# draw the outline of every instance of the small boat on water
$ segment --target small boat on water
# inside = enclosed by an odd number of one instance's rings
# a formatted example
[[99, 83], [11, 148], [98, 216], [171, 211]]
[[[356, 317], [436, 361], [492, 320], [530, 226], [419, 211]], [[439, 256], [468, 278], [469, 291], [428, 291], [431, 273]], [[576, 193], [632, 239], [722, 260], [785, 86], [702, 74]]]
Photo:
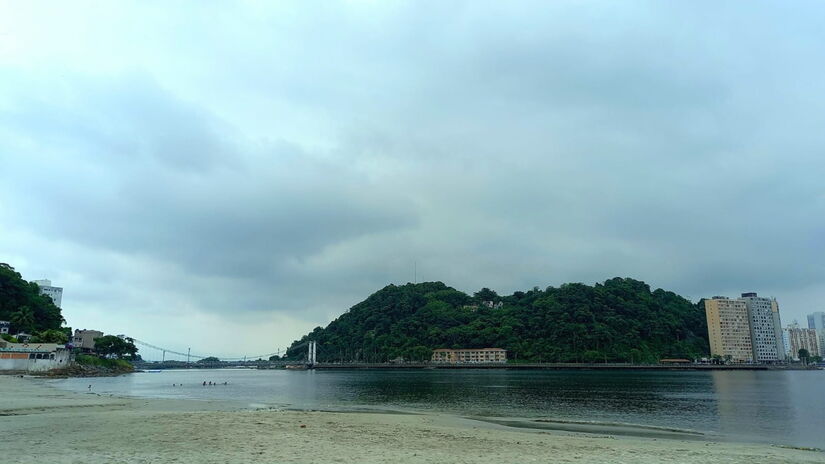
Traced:
[[304, 364], [297, 364], [295, 365], [286, 365], [285, 367], [286, 369], [299, 370], [306, 370], [307, 368], [308, 367]]

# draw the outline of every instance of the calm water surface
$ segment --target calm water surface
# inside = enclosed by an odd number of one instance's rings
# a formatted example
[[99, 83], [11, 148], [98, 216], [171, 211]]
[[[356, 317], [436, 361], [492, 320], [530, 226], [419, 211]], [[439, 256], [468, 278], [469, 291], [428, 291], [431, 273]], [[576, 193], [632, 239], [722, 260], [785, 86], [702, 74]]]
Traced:
[[[156, 373], [139, 373], [115, 378], [71, 379], [52, 381], [57, 387], [84, 392], [91, 382], [95, 393], [145, 397], [229, 400], [243, 406], [305, 409], [427, 411], [472, 416], [620, 423], [694, 430], [719, 438], [825, 448], [825, 371], [719, 371], [703, 372], [681, 371], [520, 371], [498, 370], [330, 370], [306, 371], [224, 369], [220, 370], [173, 370]], [[225, 385], [202, 387], [202, 381], [229, 382]]]

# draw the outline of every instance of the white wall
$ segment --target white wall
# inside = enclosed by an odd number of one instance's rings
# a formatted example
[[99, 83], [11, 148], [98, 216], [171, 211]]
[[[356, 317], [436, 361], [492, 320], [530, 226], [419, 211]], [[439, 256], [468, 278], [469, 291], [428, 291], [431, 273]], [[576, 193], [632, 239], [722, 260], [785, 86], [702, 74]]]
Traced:
[[71, 353], [67, 350], [62, 350], [55, 353], [55, 359], [0, 359], [0, 371], [7, 370], [36, 372], [50, 370], [56, 368], [66, 367], [70, 364], [71, 358]]

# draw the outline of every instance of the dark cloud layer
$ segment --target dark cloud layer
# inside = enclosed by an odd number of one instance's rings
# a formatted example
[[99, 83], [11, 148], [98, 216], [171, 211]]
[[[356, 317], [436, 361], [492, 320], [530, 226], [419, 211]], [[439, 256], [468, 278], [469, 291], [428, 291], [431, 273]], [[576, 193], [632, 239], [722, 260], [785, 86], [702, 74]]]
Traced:
[[202, 347], [228, 329], [247, 334], [240, 343], [220, 342], [213, 349], [232, 355], [281, 346], [388, 283], [412, 281], [415, 262], [419, 279], [441, 280], [469, 292], [486, 285], [504, 292], [571, 281], [593, 282], [617, 275], [633, 276], [692, 297], [752, 290], [779, 297], [787, 321], [822, 307], [825, 296], [825, 215], [823, 111], [821, 5], [804, 2], [792, 10], [749, 4], [625, 4], [448, 2], [440, 4], [370, 4], [188, 7], [121, 4], [56, 23], [38, 16], [37, 7], [5, 6], [5, 45], [0, 48], [0, 254], [32, 279], [47, 276], [66, 287], [66, 313], [71, 323], [130, 333], [154, 342]]

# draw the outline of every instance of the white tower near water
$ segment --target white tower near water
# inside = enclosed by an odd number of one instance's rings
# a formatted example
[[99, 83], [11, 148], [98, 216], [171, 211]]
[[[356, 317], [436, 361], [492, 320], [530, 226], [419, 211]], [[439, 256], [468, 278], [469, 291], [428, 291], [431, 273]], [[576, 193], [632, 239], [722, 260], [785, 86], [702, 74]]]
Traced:
[[310, 367], [314, 366], [316, 363], [316, 342], [314, 341], [310, 341], [308, 347], [308, 358], [307, 362]]

